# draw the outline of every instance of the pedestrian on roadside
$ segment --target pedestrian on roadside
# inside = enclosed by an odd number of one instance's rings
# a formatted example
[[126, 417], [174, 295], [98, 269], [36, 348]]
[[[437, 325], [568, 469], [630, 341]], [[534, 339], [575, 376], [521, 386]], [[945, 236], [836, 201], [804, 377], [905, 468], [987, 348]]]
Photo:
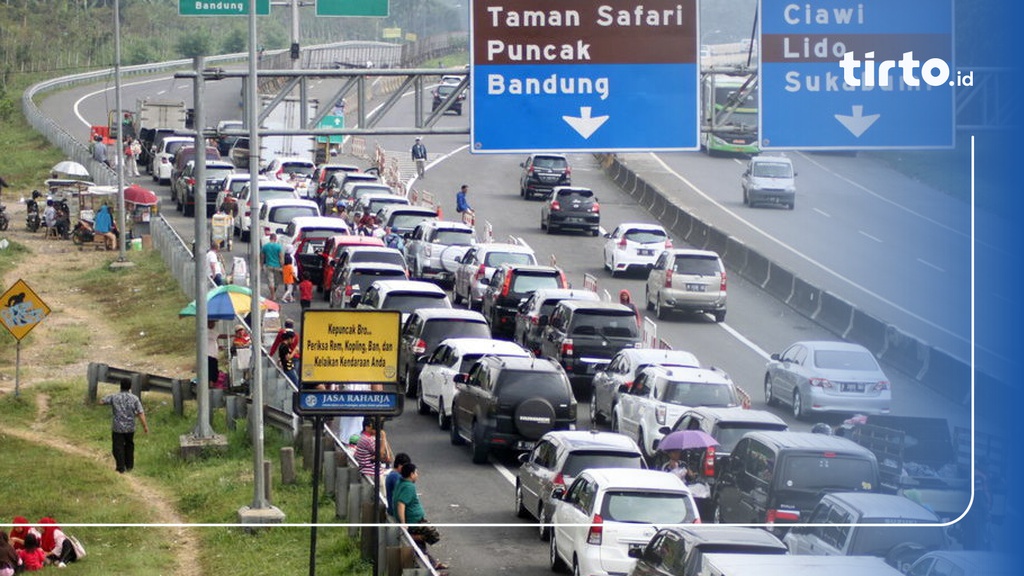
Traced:
[[468, 201], [467, 196], [469, 189], [468, 185], [464, 184], [460, 188], [460, 189], [456, 194], [456, 212], [462, 214], [466, 213], [473, 214], [474, 212]]
[[108, 159], [106, 146], [103, 142], [103, 138], [98, 134], [94, 136], [93, 155], [93, 159], [98, 162], [110, 167], [110, 164]]
[[284, 259], [282, 267], [282, 278], [284, 286], [284, 294], [282, 297], [282, 302], [294, 302], [295, 299], [293, 293], [296, 282], [296, 269], [294, 261], [294, 245], [289, 245], [284, 251]]
[[216, 286], [221, 286], [225, 284], [224, 271], [223, 263], [218, 252], [219, 246], [219, 241], [211, 241], [210, 246], [207, 252], [206, 257], [209, 276]]
[[127, 175], [136, 177], [140, 175], [138, 170], [137, 161], [133, 145], [134, 140], [130, 136], [126, 136], [124, 142], [123, 152], [125, 160], [125, 171]]
[[295, 331], [287, 328], [284, 333], [280, 344], [277, 349], [279, 364], [281, 369], [293, 384], [299, 386], [299, 377], [297, 372], [295, 359], [297, 352], [297, 335]]
[[433, 565], [436, 570], [447, 570], [448, 566], [433, 558], [428, 552], [428, 546], [435, 544], [440, 541], [440, 535], [435, 527], [431, 526], [426, 520], [424, 510], [418, 496], [415, 484], [419, 476], [416, 465], [411, 462], [402, 466], [401, 473], [402, 479], [396, 487], [393, 496], [396, 520], [401, 524], [408, 525], [408, 532]]
[[310, 309], [313, 297], [314, 286], [309, 277], [309, 273], [303, 273], [301, 280], [298, 285], [300, 308], [303, 310]]
[[372, 479], [374, 478], [375, 464], [375, 459], [379, 458], [382, 469], [392, 461], [391, 451], [383, 427], [383, 420], [380, 420], [380, 444], [378, 448], [376, 440], [378, 417], [366, 416], [363, 420], [363, 427], [361, 435], [354, 452], [354, 457], [359, 467], [361, 473]]
[[142, 147], [141, 143], [138, 139], [133, 137], [131, 140], [131, 149], [133, 161], [133, 173], [132, 175], [136, 177], [140, 176], [140, 173], [138, 169], [138, 161], [141, 156], [142, 152]]
[[278, 283], [282, 281], [283, 251], [283, 247], [278, 242], [276, 233], [269, 234], [269, 241], [261, 247], [261, 262], [264, 268], [266, 274], [269, 292], [269, 300], [276, 300], [276, 295]]
[[642, 322], [643, 322], [641, 314], [637, 306], [632, 301], [631, 293], [626, 289], [622, 289], [619, 293], [620, 304], [624, 305], [632, 310], [636, 318], [638, 328], [642, 327]]
[[123, 377], [120, 382], [120, 393], [108, 395], [101, 399], [100, 404], [112, 406], [112, 451], [115, 461], [117, 472], [121, 473], [130, 472], [134, 466], [134, 435], [136, 426], [135, 422], [136, 418], [141, 422], [144, 432], [148, 434], [149, 430], [141, 400], [131, 392], [131, 380]]
[[220, 374], [219, 367], [219, 344], [216, 320], [208, 319], [207, 340], [208, 374], [208, 384], [211, 389], [217, 386]]
[[411, 463], [411, 457], [406, 453], [402, 452], [395, 455], [394, 459], [393, 468], [385, 478], [385, 493], [387, 504], [387, 514], [392, 517], [396, 517], [393, 501], [394, 490], [402, 479], [401, 472], [402, 467], [406, 464]]
[[415, 142], [411, 150], [411, 154], [412, 158], [415, 162], [418, 177], [423, 178], [425, 171], [425, 164], [427, 157], [427, 151], [425, 147], [422, 143], [421, 137], [416, 137]]

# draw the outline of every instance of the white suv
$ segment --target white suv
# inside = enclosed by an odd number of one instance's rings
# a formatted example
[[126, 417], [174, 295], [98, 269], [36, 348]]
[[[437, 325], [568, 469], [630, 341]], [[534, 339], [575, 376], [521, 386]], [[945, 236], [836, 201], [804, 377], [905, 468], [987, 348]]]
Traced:
[[473, 227], [460, 223], [434, 220], [423, 222], [417, 226], [405, 244], [405, 254], [414, 278], [426, 280], [431, 279], [444, 283], [450, 283], [454, 277], [453, 271], [470, 246], [476, 244]]
[[537, 261], [533, 250], [524, 242], [514, 243], [490, 243], [478, 244], [470, 248], [463, 256], [456, 267], [454, 285], [452, 291], [455, 303], [466, 302], [471, 309], [479, 309], [491, 278], [497, 268], [504, 264], [529, 265], [536, 265]]
[[151, 172], [154, 181], [163, 184], [169, 184], [171, 180], [174, 156], [178, 149], [185, 146], [193, 146], [195, 142], [194, 137], [182, 136], [165, 137], [161, 143], [159, 149], [155, 150], [152, 159]]
[[736, 407], [742, 404], [732, 379], [724, 372], [716, 368], [676, 367], [651, 366], [642, 370], [628, 390], [620, 393], [612, 415], [612, 428], [636, 440], [646, 457], [652, 458], [663, 435], [662, 429], [671, 425], [679, 419], [686, 410], [699, 406], [722, 407]]
[[550, 542], [549, 559], [552, 570], [557, 571], [567, 566], [576, 574], [596, 575], [625, 574], [631, 571], [637, 561], [629, 555], [631, 549], [643, 549], [662, 525], [700, 522], [695, 502], [685, 483], [676, 475], [662, 471], [621, 468], [587, 469], [578, 475], [567, 491], [557, 488], [553, 494], [552, 532]]

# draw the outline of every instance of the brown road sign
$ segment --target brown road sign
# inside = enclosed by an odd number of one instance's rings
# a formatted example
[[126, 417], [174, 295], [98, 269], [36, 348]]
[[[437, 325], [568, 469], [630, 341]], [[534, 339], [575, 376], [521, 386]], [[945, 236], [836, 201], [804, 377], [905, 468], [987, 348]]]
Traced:
[[51, 313], [51, 309], [24, 281], [19, 279], [15, 284], [5, 291], [0, 297], [0, 322], [19, 342], [40, 322]]

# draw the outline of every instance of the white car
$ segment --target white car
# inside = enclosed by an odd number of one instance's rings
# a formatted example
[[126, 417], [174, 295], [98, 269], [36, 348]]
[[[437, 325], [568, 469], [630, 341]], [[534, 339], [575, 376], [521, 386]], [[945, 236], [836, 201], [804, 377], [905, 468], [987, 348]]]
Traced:
[[680, 418], [686, 410], [697, 406], [730, 407], [742, 406], [735, 386], [727, 374], [714, 367], [707, 369], [701, 368], [652, 366], [642, 370], [626, 393], [621, 393], [612, 414], [612, 428], [634, 439], [648, 458], [653, 458], [664, 431]]
[[573, 574], [599, 575], [626, 574], [632, 570], [637, 560], [629, 556], [630, 549], [643, 549], [662, 525], [699, 523], [699, 516], [695, 502], [685, 483], [676, 475], [664, 471], [610, 468], [587, 469], [579, 474], [567, 490], [557, 489], [553, 494], [552, 534], [550, 539], [549, 560], [552, 570], [557, 571], [569, 566]]
[[350, 234], [351, 232], [346, 222], [340, 218], [324, 216], [300, 216], [292, 219], [283, 232], [278, 233], [279, 241], [282, 245], [293, 244], [301, 232], [305, 237], [317, 239], [321, 244], [330, 236], [342, 234]]
[[455, 302], [466, 302], [471, 309], [479, 309], [485, 292], [496, 269], [503, 264], [537, 265], [537, 261], [533, 249], [524, 243], [485, 243], [475, 245], [468, 250], [459, 261], [456, 267], [454, 285], [452, 291]]
[[[238, 210], [235, 219], [235, 231], [242, 241], [249, 241], [250, 235], [252, 207], [250, 182], [246, 182], [237, 196]], [[285, 182], [265, 181], [261, 179], [258, 183], [259, 200], [261, 205], [264, 201], [280, 199], [291, 199], [298, 200], [299, 198], [293, 186]]]
[[452, 271], [469, 248], [476, 243], [474, 228], [460, 222], [438, 221], [421, 222], [413, 231], [405, 243], [405, 255], [410, 267], [413, 277], [420, 279], [431, 279], [446, 284], [452, 281], [453, 277]]
[[435, 284], [428, 282], [404, 280], [388, 280], [384, 281], [376, 281], [369, 287], [357, 306], [357, 309], [388, 310], [396, 310], [401, 312], [401, 321], [403, 325], [413, 311], [419, 308], [452, 308], [451, 304], [445, 292]]
[[659, 255], [664, 251], [673, 247], [672, 241], [663, 227], [655, 224], [633, 223], [623, 223], [610, 233], [606, 235], [606, 240], [603, 251], [603, 265], [613, 276], [619, 273], [629, 272], [631, 268], [639, 268], [645, 270], [653, 266]]
[[406, 197], [391, 193], [375, 193], [370, 193], [362, 194], [351, 213], [351, 218], [356, 222], [364, 213], [375, 214], [388, 204], [410, 205], [410, 201]]
[[315, 163], [306, 159], [294, 157], [275, 157], [262, 172], [270, 178], [291, 183], [296, 189], [300, 197], [308, 199], [313, 197], [315, 190], [312, 185], [312, 177], [316, 169]]
[[153, 180], [161, 184], [169, 184], [171, 180], [174, 156], [177, 150], [185, 146], [193, 146], [195, 142], [194, 137], [180, 136], [165, 137], [159, 146], [162, 146], [153, 153], [151, 171]]
[[320, 217], [319, 206], [311, 200], [295, 199], [276, 199], [261, 202], [258, 217], [260, 235], [261, 241], [266, 242], [272, 233], [279, 235], [284, 234], [294, 218], [302, 217]]
[[478, 338], [452, 338], [442, 341], [428, 358], [419, 375], [418, 396], [417, 406], [421, 414], [438, 413], [438, 425], [443, 430], [449, 429], [451, 423], [452, 405], [457, 389], [454, 379], [455, 374], [468, 373], [473, 364], [483, 356], [520, 357], [531, 357], [531, 353], [518, 345], [509, 341]]

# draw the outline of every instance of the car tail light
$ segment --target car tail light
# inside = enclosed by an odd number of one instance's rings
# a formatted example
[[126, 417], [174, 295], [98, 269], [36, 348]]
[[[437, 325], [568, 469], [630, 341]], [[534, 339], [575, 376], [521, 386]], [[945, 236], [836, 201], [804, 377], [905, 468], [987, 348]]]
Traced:
[[601, 545], [603, 537], [603, 519], [599, 514], [595, 514], [587, 535], [587, 544], [596, 545]]
[[714, 477], [715, 473], [715, 461], [716, 449], [713, 445], [706, 448], [703, 470], [704, 477]]
[[558, 488], [562, 488], [562, 489], [566, 488], [564, 477], [563, 473], [559, 472], [552, 480], [552, 491]]
[[600, 207], [599, 203], [595, 202], [594, 202], [590, 208], [590, 212], [595, 213], [599, 213], [600, 211]]
[[186, 180], [186, 184], [189, 186], [194, 186], [195, 184], [195, 179], [193, 178], [187, 178]]
[[663, 405], [656, 406], [656, 420], [659, 425], [665, 425], [666, 421], [667, 411], [667, 407]]
[[476, 273], [475, 278], [477, 280], [479, 280], [485, 277], [486, 273], [486, 265], [482, 264], [481, 264], [478, 269]]
[[664, 246], [665, 249], [672, 249], [673, 247], [673, 243], [671, 239], [666, 239]]
[[627, 245], [627, 240], [625, 236], [623, 236], [620, 240], [618, 244], [619, 248], [625, 248]]
[[551, 203], [550, 209], [553, 211], [559, 211], [560, 209], [560, 205], [558, 201], [554, 199]]
[[800, 512], [797, 510], [787, 510], [769, 509], [766, 513], [766, 524], [773, 524], [777, 521], [794, 522], [799, 522], [800, 518]]
[[352, 285], [347, 285], [344, 292], [345, 296], [346, 297], [350, 297], [354, 294], [354, 290]]
[[725, 271], [721, 272], [720, 290], [721, 292], [725, 292], [727, 288], [727, 276]]
[[572, 339], [564, 339], [561, 345], [561, 354], [563, 357], [568, 356], [573, 356], [574, 352], [574, 347]]
[[412, 350], [415, 354], [420, 355], [424, 354], [426, 351], [426, 342], [421, 338], [416, 341], [413, 346]]
[[565, 276], [564, 271], [560, 270], [559, 269], [559, 274], [562, 288], [567, 289], [569, 286], [568, 282]]
[[534, 166], [531, 165], [526, 172], [531, 176], [535, 174], [535, 170]]
[[667, 288], [671, 288], [672, 286], [673, 270], [669, 269], [666, 269], [664, 287]]
[[567, 176], [571, 175], [572, 170], [570, 166], [569, 168], [568, 165], [565, 169], [565, 175]]
[[701, 524], [702, 522], [702, 521], [699, 515], [697, 516], [696, 516], [692, 522], [692, 524]]
[[530, 316], [529, 319], [530, 319], [530, 323], [534, 325], [538, 325], [539, 323], [539, 317], [535, 316]]
[[507, 297], [511, 286], [512, 274], [505, 274], [501, 291], [501, 297]]
[[809, 379], [809, 385], [813, 387], [819, 387], [825, 389], [832, 389], [832, 384], [827, 378], [821, 378], [813, 377]]
[[884, 391], [890, 389], [890, 385], [889, 381], [880, 381], [875, 384], [874, 389], [876, 391]]

